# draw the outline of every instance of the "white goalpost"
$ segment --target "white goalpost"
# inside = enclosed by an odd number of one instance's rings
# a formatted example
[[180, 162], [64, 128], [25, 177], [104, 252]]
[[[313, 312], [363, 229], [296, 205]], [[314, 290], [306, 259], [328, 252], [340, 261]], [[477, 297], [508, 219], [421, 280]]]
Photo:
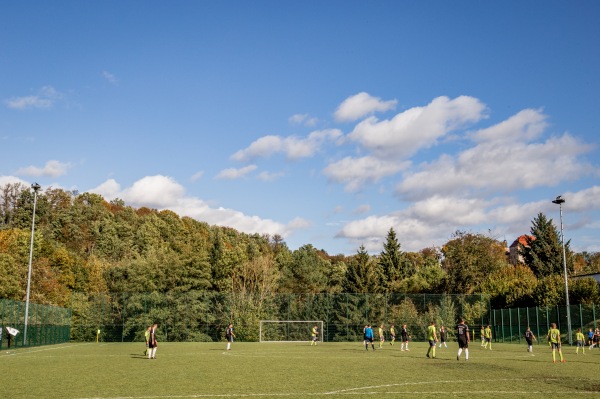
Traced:
[[259, 342], [308, 342], [312, 341], [312, 328], [317, 325], [318, 331], [317, 342], [323, 342], [323, 321], [313, 320], [306, 321], [292, 320], [260, 320], [259, 337]]

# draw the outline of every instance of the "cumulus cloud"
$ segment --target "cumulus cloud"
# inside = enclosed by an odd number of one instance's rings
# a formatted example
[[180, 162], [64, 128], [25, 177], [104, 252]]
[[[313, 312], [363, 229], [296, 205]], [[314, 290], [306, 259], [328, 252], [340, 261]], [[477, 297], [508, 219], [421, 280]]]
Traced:
[[461, 96], [454, 99], [446, 97], [438, 97], [424, 107], [414, 107], [398, 114], [390, 120], [379, 121], [376, 117], [370, 117], [359, 123], [349, 135], [350, 139], [356, 141], [363, 147], [372, 151], [379, 156], [406, 158], [421, 149], [430, 147], [436, 144], [440, 138], [457, 129], [466, 127], [467, 125], [478, 121], [485, 117], [486, 106], [474, 97]]
[[455, 156], [443, 155], [431, 162], [420, 165], [419, 169], [406, 174], [402, 182], [397, 185], [397, 192], [402, 198], [415, 200], [437, 194], [451, 195], [468, 192], [472, 195], [479, 193], [486, 195], [492, 192], [509, 192], [516, 189], [531, 188], [556, 185], [562, 181], [571, 180], [593, 172], [593, 167], [581, 159], [581, 155], [589, 152], [592, 148], [568, 134], [557, 137], [551, 137], [544, 141], [531, 141], [540, 135], [545, 127], [545, 116], [537, 111], [529, 111], [520, 113], [504, 122], [490, 128], [478, 131], [472, 136], [476, 143]]
[[233, 154], [230, 159], [243, 162], [258, 158], [265, 158], [277, 153], [284, 153], [287, 159], [294, 160], [313, 156], [321, 147], [326, 141], [334, 141], [342, 136], [342, 132], [337, 129], [328, 129], [311, 132], [306, 138], [301, 138], [293, 136], [285, 137], [270, 135], [261, 137], [255, 141], [248, 147]]
[[20, 110], [35, 108], [43, 109], [52, 107], [55, 102], [63, 97], [63, 94], [59, 92], [52, 86], [44, 86], [39, 90], [37, 94], [33, 95], [18, 97], [14, 97], [4, 101], [8, 108]]
[[67, 170], [71, 167], [71, 163], [65, 163], [55, 160], [50, 160], [42, 167], [30, 166], [18, 169], [16, 172], [17, 175], [23, 175], [37, 177], [53, 177], [53, 178], [61, 176], [67, 173]]
[[29, 185], [29, 183], [15, 176], [4, 176], [0, 175], [0, 186], [3, 186], [7, 184], [15, 184], [20, 183], [27, 186]]
[[335, 119], [340, 122], [349, 122], [357, 120], [367, 115], [370, 115], [376, 112], [385, 112], [394, 109], [397, 104], [397, 100], [384, 101], [377, 97], [374, 97], [365, 92], [361, 92], [346, 99], [339, 105], [334, 114]]
[[89, 190], [91, 193], [95, 193], [100, 195], [107, 199], [111, 200], [117, 198], [121, 198], [119, 197], [121, 189], [120, 184], [113, 179], [109, 179], [93, 189]]
[[240, 168], [228, 168], [223, 170], [217, 174], [216, 179], [234, 180], [235, 179], [241, 178], [245, 176], [249, 173], [257, 169], [257, 165], [250, 165]]
[[145, 177], [137, 181], [130, 187], [123, 189], [113, 178], [88, 191], [102, 195], [107, 200], [118, 198], [135, 207], [143, 206], [160, 210], [167, 209], [171, 210], [182, 216], [188, 216], [212, 225], [228, 226], [247, 233], [270, 234], [278, 234], [286, 238], [295, 231], [309, 226], [310, 222], [301, 218], [294, 218], [287, 224], [282, 223], [256, 216], [246, 215], [242, 212], [221, 207], [217, 208], [211, 207], [206, 201], [187, 195], [184, 187], [172, 178], [167, 176], [158, 175]]
[[329, 164], [323, 171], [330, 181], [345, 184], [345, 190], [351, 192], [359, 190], [365, 183], [373, 183], [378, 181], [387, 176], [393, 175], [406, 168], [411, 164], [407, 160], [406, 162], [381, 159], [371, 156], [360, 157], [362, 158], [347, 157]]

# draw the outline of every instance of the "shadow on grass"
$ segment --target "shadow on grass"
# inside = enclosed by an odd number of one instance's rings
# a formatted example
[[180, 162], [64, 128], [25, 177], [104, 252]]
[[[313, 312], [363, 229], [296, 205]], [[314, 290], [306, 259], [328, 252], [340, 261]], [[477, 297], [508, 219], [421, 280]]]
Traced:
[[142, 359], [148, 359], [147, 355], [131, 354], [130, 355], [131, 358]]

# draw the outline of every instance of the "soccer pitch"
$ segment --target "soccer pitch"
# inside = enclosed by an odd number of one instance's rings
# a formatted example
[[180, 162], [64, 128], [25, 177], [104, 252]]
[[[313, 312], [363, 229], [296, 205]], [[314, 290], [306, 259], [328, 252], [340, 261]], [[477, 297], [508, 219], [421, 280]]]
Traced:
[[159, 343], [156, 361], [143, 357], [144, 343], [75, 343], [2, 352], [0, 356], [0, 396], [6, 398], [116, 399], [221, 398], [274, 398], [349, 397], [353, 398], [392, 397], [475, 397], [479, 398], [548, 397], [587, 397], [600, 396], [600, 349], [595, 349], [576, 356], [574, 347], [564, 347], [565, 363], [552, 363], [551, 353], [547, 345], [535, 345], [533, 354], [527, 353], [525, 345], [509, 344], [494, 344], [493, 351], [481, 349], [479, 342], [471, 343], [469, 362], [456, 360], [457, 343], [449, 343], [448, 348], [436, 348], [437, 359], [426, 359], [427, 343], [410, 343], [410, 352], [401, 352], [399, 342], [392, 346], [385, 342], [383, 349], [366, 351], [360, 343], [327, 343], [311, 346], [307, 343], [236, 343], [229, 352], [225, 350], [226, 343]]

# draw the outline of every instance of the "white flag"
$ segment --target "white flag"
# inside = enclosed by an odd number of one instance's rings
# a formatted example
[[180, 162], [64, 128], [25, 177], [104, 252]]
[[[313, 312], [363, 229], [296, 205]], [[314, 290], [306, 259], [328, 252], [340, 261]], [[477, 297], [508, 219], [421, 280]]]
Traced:
[[19, 330], [16, 329], [11, 327], [6, 327], [7, 332], [12, 336], [14, 337], [15, 336], [19, 333]]

